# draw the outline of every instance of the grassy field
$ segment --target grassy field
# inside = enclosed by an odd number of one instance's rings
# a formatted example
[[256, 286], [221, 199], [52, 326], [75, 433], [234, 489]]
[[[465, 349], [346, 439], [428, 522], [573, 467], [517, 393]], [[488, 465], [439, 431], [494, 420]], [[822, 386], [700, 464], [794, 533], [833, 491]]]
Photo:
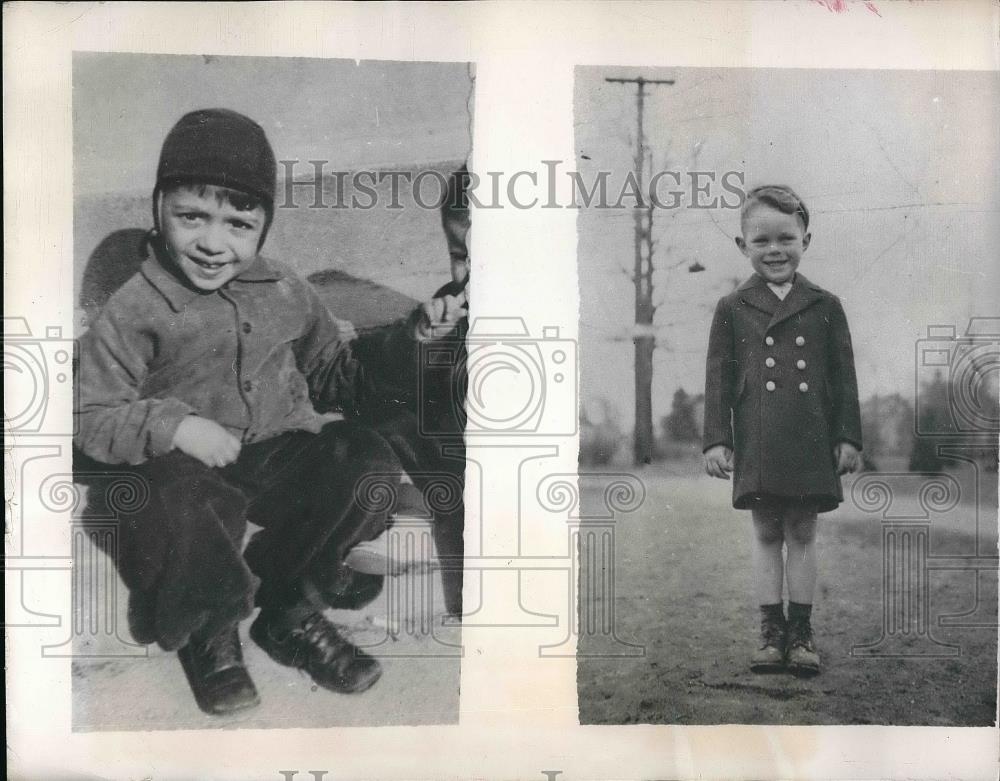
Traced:
[[[845, 503], [837, 511], [821, 516], [819, 535], [820, 572], [814, 610], [814, 626], [825, 669], [811, 681], [786, 675], [753, 675], [747, 666], [756, 638], [758, 616], [752, 592], [749, 514], [730, 508], [730, 485], [699, 475], [694, 465], [654, 466], [639, 473], [648, 490], [644, 506], [616, 522], [615, 617], [618, 638], [645, 646], [645, 656], [634, 658], [588, 658], [599, 646], [594, 638], [580, 636], [578, 678], [581, 724], [666, 723], [993, 725], [996, 708], [997, 666], [997, 571], [980, 575], [980, 618], [994, 625], [974, 628], [937, 625], [940, 615], [964, 613], [976, 604], [974, 572], [930, 571], [930, 629], [937, 641], [959, 645], [960, 654], [952, 658], [863, 658], [851, 653], [853, 646], [877, 641], [882, 634], [882, 532], [879, 518]], [[930, 555], [964, 555], [976, 550], [975, 503], [966, 500], [944, 517], [931, 520]], [[989, 475], [981, 504], [979, 551], [996, 552], [996, 475]], [[584, 497], [585, 507], [600, 500], [595, 490]]]

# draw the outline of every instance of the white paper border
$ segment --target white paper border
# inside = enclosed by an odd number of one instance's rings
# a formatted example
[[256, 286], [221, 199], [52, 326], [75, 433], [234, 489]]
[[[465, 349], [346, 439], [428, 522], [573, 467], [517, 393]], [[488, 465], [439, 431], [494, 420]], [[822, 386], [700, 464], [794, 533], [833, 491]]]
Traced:
[[[4, 7], [5, 314], [72, 330], [72, 259], [71, 54], [72, 50], [469, 61], [476, 63], [474, 158], [480, 170], [540, 169], [540, 159], [573, 160], [572, 78], [574, 65], [884, 68], [997, 70], [998, 5], [993, 2], [883, 2], [875, 13], [854, 2], [838, 13], [817, 2], [390, 4], [10, 4]], [[576, 727], [575, 667], [571, 661], [540, 660], [531, 651], [538, 638], [514, 629], [465, 631], [461, 727], [73, 735], [69, 730], [69, 662], [40, 659], [41, 631], [8, 632], [8, 756], [13, 777], [279, 778], [278, 769], [326, 769], [330, 778], [544, 778], [543, 770], [562, 770], [561, 778], [703, 777], [707, 778], [820, 777], [996, 778], [997, 729], [861, 728]], [[505, 209], [477, 214], [474, 237], [478, 306], [521, 313], [533, 331], [555, 322], [574, 337], [576, 324], [574, 215]], [[63, 529], [46, 529], [46, 554], [64, 555], [69, 545]], [[575, 466], [572, 443], [564, 443], [560, 464]], [[68, 417], [68, 397], [51, 401]], [[505, 523], [487, 509], [487, 525]], [[69, 594], [45, 595], [66, 604]]]

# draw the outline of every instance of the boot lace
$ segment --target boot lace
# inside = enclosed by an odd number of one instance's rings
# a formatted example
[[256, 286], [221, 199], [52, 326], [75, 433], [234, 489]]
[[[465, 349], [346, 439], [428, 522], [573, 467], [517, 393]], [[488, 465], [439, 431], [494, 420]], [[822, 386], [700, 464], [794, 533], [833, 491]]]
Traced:
[[774, 619], [767, 619], [762, 622], [762, 638], [764, 647], [771, 646], [780, 647], [784, 642], [786, 631], [784, 623]]
[[319, 613], [313, 613], [304, 620], [300, 629], [293, 630], [293, 634], [299, 635], [309, 647], [311, 653], [317, 660], [325, 663], [340, 655], [347, 643], [334, 626]]

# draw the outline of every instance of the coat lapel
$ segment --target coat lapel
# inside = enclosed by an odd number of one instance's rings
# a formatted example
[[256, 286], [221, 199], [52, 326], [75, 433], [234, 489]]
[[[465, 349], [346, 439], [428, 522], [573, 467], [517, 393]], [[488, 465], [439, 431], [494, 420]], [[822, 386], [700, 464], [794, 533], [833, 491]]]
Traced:
[[818, 301], [822, 298], [822, 290], [816, 286], [799, 273], [796, 277], [790, 290], [784, 300], [779, 303], [772, 317], [769, 328], [795, 315]]
[[771, 316], [768, 329], [804, 310], [822, 298], [822, 290], [798, 273], [790, 290], [784, 300], [779, 299], [768, 287], [765, 280], [755, 273], [737, 289], [743, 302], [760, 310]]
[[738, 288], [741, 300], [745, 303], [768, 314], [773, 318], [777, 311], [781, 302], [777, 297], [767, 286], [763, 278], [755, 273]]

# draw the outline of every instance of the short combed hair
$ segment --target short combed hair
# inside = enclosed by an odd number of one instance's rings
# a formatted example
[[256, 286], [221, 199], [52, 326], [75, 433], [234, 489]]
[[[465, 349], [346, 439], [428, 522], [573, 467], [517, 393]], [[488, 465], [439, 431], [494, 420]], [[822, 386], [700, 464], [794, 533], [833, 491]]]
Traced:
[[757, 205], [764, 205], [786, 214], [798, 216], [802, 223], [804, 231], [808, 229], [810, 216], [808, 209], [802, 200], [790, 187], [783, 185], [764, 185], [755, 188], [748, 192], [741, 210], [741, 222], [746, 219], [750, 211]]
[[198, 182], [181, 181], [165, 182], [162, 188], [163, 195], [178, 190], [187, 190], [194, 193], [203, 198], [211, 187], [216, 201], [220, 206], [228, 204], [238, 211], [248, 212], [262, 206], [267, 212], [267, 206], [264, 199], [260, 196], [224, 186]]

